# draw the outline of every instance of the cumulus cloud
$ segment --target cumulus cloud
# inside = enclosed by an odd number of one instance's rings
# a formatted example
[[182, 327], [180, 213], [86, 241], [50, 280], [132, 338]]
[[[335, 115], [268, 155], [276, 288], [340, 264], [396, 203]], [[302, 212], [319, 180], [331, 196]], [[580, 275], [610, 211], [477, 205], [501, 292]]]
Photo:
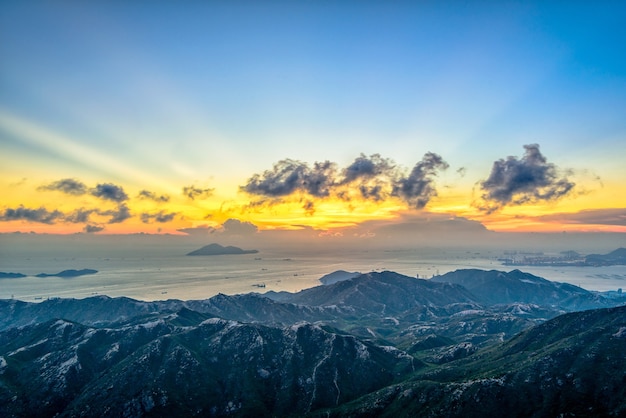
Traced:
[[82, 195], [87, 193], [87, 186], [83, 183], [78, 180], [71, 178], [66, 178], [38, 187], [38, 190], [45, 191], [59, 191], [67, 194], [74, 195]]
[[54, 224], [57, 220], [61, 220], [64, 216], [63, 213], [57, 210], [50, 211], [43, 207], [36, 209], [25, 208], [25, 207], [21, 205], [16, 208], [7, 208], [0, 216], [0, 220], [5, 221], [25, 220], [25, 221], [42, 223], [47, 224]]
[[434, 187], [434, 178], [439, 170], [445, 170], [450, 166], [445, 162], [442, 157], [437, 154], [428, 152], [430, 153], [425, 154], [422, 160], [416, 164], [408, 176], [399, 179], [395, 182], [392, 194], [404, 200], [408, 205], [417, 209], [423, 209], [431, 198], [437, 195], [436, 189]]
[[394, 176], [395, 165], [392, 160], [381, 157], [380, 154], [374, 154], [369, 157], [362, 154], [354, 160], [354, 162], [344, 169], [342, 183], [349, 183], [361, 179], [368, 179], [383, 176]]
[[258, 227], [250, 222], [245, 221], [241, 221], [237, 219], [231, 218], [226, 221], [222, 224], [222, 228], [224, 233], [236, 235], [247, 235], [256, 233], [258, 231]]
[[171, 198], [167, 195], [159, 195], [153, 192], [146, 190], [142, 190], [138, 193], [138, 197], [141, 199], [145, 199], [150, 200], [157, 202], [168, 202]]
[[120, 203], [115, 210], [99, 211], [98, 214], [105, 216], [111, 216], [107, 223], [111, 224], [123, 222], [128, 219], [132, 216], [128, 207], [125, 203]]
[[93, 213], [98, 211], [91, 209], [80, 208], [69, 214], [65, 216], [65, 221], [72, 223], [85, 223], [89, 221], [89, 216]]
[[313, 167], [309, 167], [307, 163], [289, 159], [285, 159], [274, 164], [272, 170], [267, 170], [262, 174], [256, 174], [249, 179], [245, 186], [241, 186], [241, 190], [251, 194], [269, 197], [280, 197], [289, 195], [299, 191], [306, 192], [313, 196], [324, 197], [329, 195], [330, 190], [333, 186], [336, 169], [335, 164], [328, 161], [314, 163]]
[[104, 228], [103, 226], [95, 225], [91, 225], [87, 224], [83, 229], [84, 232], [87, 233], [96, 233], [101, 231], [105, 229]]
[[183, 195], [187, 197], [192, 200], [201, 198], [203, 199], [212, 196], [214, 189], [212, 188], [204, 188], [206, 189], [199, 188], [193, 185], [189, 186], [185, 186], [182, 191]]
[[491, 214], [507, 205], [515, 205], [543, 201], [552, 201], [564, 197], [573, 190], [575, 183], [569, 180], [556, 165], [547, 162], [546, 157], [540, 152], [538, 144], [524, 145], [525, 153], [521, 159], [511, 156], [494, 162], [489, 178], [479, 183], [483, 191], [482, 198], [485, 204], [478, 204], [479, 208]]
[[100, 198], [104, 200], [108, 200], [116, 202], [122, 202], [128, 199], [128, 195], [124, 191], [122, 187], [111, 183], [103, 183], [98, 185], [90, 190], [91, 195]]
[[152, 214], [148, 213], [142, 213], [140, 216], [142, 222], [147, 223], [155, 222], [160, 223], [164, 223], [171, 222], [177, 214], [176, 212], [165, 213], [164, 211], [160, 211], [160, 212]]
[[[270, 198], [282, 198], [299, 193], [322, 198], [332, 196], [345, 200], [350, 200], [357, 195], [363, 200], [380, 201], [392, 196], [403, 200], [412, 207], [422, 208], [436, 192], [433, 179], [438, 170], [447, 168], [448, 164], [437, 154], [427, 153], [408, 175], [390, 159], [384, 158], [377, 154], [369, 156], [362, 154], [346, 167], [340, 170], [336, 163], [328, 161], [315, 163], [311, 166], [304, 162], [288, 159], [279, 161], [273, 165], [272, 169], [252, 176], [240, 189], [248, 194]], [[306, 200], [303, 207], [306, 213], [313, 214], [315, 209], [312, 201]]]

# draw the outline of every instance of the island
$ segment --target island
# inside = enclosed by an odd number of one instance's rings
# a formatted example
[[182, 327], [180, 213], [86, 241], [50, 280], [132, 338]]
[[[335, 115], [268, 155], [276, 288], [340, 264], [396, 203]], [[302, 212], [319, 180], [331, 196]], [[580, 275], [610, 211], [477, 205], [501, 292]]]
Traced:
[[189, 256], [203, 256], [224, 255], [228, 255], [251, 254], [258, 253], [258, 250], [244, 250], [238, 247], [232, 246], [227, 246], [225, 247], [215, 243], [204, 246], [204, 247], [193, 251], [187, 254]]
[[77, 277], [85, 275], [89, 275], [98, 273], [98, 270], [90, 269], [82, 269], [80, 270], [70, 269], [68, 270], [64, 270], [58, 273], [51, 274], [45, 273], [41, 273], [36, 275], [35, 277], [41, 277], [39, 278], [48, 277], [55, 277], [68, 278]]
[[0, 272], [0, 279], [7, 278], [21, 278], [26, 277], [26, 275], [21, 273], [5, 272]]

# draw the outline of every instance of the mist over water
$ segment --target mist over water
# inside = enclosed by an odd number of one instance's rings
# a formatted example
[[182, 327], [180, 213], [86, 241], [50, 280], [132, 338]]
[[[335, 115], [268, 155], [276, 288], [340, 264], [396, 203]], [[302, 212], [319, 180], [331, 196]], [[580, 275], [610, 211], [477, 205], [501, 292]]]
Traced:
[[[198, 247], [194, 243], [185, 247], [165, 245], [131, 247], [127, 246], [96, 247], [75, 243], [61, 248], [50, 246], [15, 246], [2, 248], [0, 255], [0, 271], [24, 273], [29, 277], [14, 279], [0, 279], [0, 298], [36, 301], [51, 297], [82, 298], [98, 295], [123, 296], [141, 300], [179, 299], [184, 300], [209, 298], [219, 293], [234, 294], [253, 292], [280, 291], [293, 292], [320, 285], [319, 277], [337, 270], [366, 272], [389, 270], [414, 277], [427, 278], [458, 269], [472, 268], [509, 271], [515, 268], [503, 265], [497, 260], [502, 254], [494, 250], [480, 250], [428, 248], [400, 250], [348, 250], [308, 254], [300, 250], [262, 250], [256, 254], [188, 257], [185, 253]], [[527, 266], [519, 269], [551, 280], [573, 284], [589, 290], [606, 291], [626, 287], [626, 266], [600, 267], [545, 267]], [[41, 273], [57, 273], [65, 269], [97, 269], [98, 274], [69, 278], [50, 277], [40, 278], [32, 276]]]

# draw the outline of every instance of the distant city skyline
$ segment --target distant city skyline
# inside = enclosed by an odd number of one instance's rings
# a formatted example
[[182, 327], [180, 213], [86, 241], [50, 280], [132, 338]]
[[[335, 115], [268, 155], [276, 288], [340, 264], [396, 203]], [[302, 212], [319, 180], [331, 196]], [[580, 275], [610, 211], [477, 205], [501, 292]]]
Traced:
[[124, 234], [145, 233], [189, 234], [240, 228], [244, 231], [293, 230], [358, 237], [376, 233], [405, 234], [409, 231], [437, 234], [439, 230], [529, 232], [626, 232], [626, 26], [626, 5], [618, 2], [485, 2], [467, 5], [456, 2], [266, 2], [194, 2], [183, 5], [172, 2], [3, 2], [0, 12], [0, 232]]

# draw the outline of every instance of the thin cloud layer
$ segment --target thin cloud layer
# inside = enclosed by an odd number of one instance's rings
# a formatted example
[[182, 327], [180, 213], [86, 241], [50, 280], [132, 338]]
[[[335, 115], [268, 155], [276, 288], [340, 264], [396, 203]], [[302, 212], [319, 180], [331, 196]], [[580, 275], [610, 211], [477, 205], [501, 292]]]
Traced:
[[212, 196], [214, 189], [212, 188], [206, 188], [204, 189], [196, 187], [193, 185], [189, 186], [185, 186], [182, 191], [183, 195], [192, 200], [200, 199], [204, 199]]
[[159, 211], [161, 212], [150, 214], [152, 213], [142, 213], [140, 216], [141, 221], [144, 223], [150, 223], [154, 222], [159, 223], [165, 223], [170, 222], [174, 219], [177, 214], [176, 212], [167, 213], [163, 211]]
[[146, 190], [141, 190], [138, 194], [137, 198], [142, 199], [151, 200], [156, 202], [163, 203], [168, 202], [171, 198], [167, 195], [159, 195], [153, 192]]
[[[297, 194], [304, 194], [314, 197], [322, 198], [333, 196], [348, 201], [357, 196], [362, 199], [372, 201], [381, 201], [391, 196], [401, 199], [411, 207], [422, 209], [436, 193], [434, 186], [434, 178], [440, 170], [448, 168], [448, 164], [437, 154], [427, 152], [421, 161], [417, 163], [409, 174], [390, 159], [384, 158], [377, 154], [369, 156], [362, 154], [346, 167], [340, 170], [336, 163], [328, 161], [315, 163], [311, 166], [304, 162], [288, 159], [279, 161], [273, 165], [272, 169], [250, 177], [245, 185], [239, 189], [251, 195], [271, 198], [283, 198]], [[315, 210], [312, 200], [306, 200], [303, 207], [306, 213], [313, 214]]]
[[43, 191], [58, 191], [62, 192], [66, 194], [78, 196], [83, 195], [87, 193], [87, 186], [83, 183], [78, 180], [71, 178], [66, 178], [39, 187], [38, 190]]
[[573, 224], [601, 225], [620, 226], [626, 226], [626, 208], [609, 208], [607, 209], [598, 209], [584, 210], [573, 213], [559, 213], [541, 216], [536, 218], [541, 221], [556, 222], [560, 223]]
[[524, 145], [525, 153], [521, 159], [511, 156], [494, 162], [490, 176], [479, 184], [483, 192], [482, 197], [484, 204], [479, 204], [479, 209], [491, 214], [508, 205], [518, 205], [535, 202], [557, 200], [565, 196], [573, 190], [575, 183], [571, 181], [552, 163], [548, 163], [546, 158], [541, 154], [538, 144]]

